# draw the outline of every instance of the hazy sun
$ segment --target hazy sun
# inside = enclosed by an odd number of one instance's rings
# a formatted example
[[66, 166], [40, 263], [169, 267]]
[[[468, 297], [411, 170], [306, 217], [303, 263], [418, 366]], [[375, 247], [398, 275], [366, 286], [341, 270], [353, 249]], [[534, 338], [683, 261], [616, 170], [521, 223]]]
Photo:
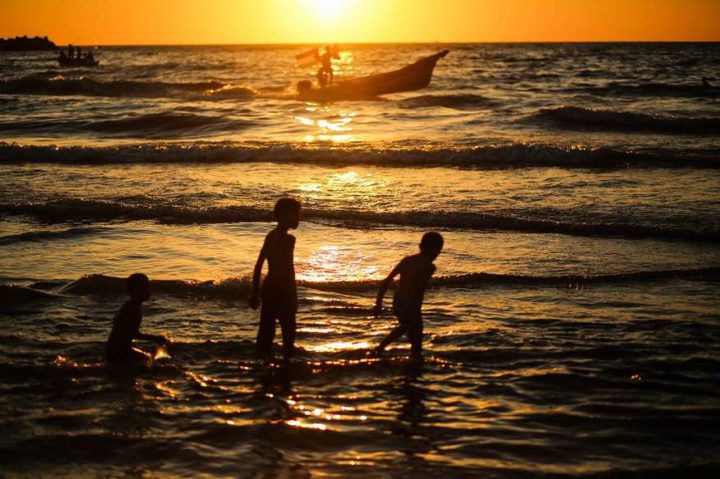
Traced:
[[310, 5], [315, 14], [322, 20], [328, 22], [332, 22], [337, 20], [346, 13], [348, 6], [355, 1], [353, 0], [309, 0]]

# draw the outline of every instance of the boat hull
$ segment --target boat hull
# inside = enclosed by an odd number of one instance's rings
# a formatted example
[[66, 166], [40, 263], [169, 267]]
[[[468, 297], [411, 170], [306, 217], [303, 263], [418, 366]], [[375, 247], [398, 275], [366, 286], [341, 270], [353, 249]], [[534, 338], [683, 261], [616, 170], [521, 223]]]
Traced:
[[99, 66], [99, 61], [95, 60], [92, 61], [85, 59], [76, 60], [78, 59], [58, 58], [59, 65], [62, 67], [95, 67]]
[[436, 54], [422, 59], [401, 69], [390, 72], [338, 82], [332, 85], [322, 88], [313, 88], [299, 93], [298, 98], [302, 100], [323, 102], [345, 100], [355, 100], [372, 99], [385, 94], [417, 90], [427, 87], [431, 80], [434, 68], [438, 60], [449, 54], [448, 49]]

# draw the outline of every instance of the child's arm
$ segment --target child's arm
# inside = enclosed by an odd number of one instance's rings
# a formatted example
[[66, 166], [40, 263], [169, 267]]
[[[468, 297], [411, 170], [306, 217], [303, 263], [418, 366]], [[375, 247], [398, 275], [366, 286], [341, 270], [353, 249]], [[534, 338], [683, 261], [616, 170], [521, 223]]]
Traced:
[[249, 300], [249, 304], [252, 309], [257, 309], [260, 303], [259, 292], [260, 281], [263, 265], [266, 258], [266, 252], [268, 240], [267, 236], [260, 251], [260, 252], [254, 269], [251, 294]]
[[393, 269], [385, 279], [381, 282], [379, 291], [377, 297], [375, 306], [373, 312], [376, 318], [380, 316], [382, 312], [382, 304], [383, 298], [390, 284], [395, 276], [399, 274], [400, 266], [401, 262]]

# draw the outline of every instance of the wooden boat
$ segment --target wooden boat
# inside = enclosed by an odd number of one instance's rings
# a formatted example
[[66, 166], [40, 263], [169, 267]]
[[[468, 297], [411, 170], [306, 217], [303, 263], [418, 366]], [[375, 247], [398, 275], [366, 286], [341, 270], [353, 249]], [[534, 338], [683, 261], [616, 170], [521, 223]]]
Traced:
[[422, 59], [401, 69], [390, 72], [337, 82], [325, 87], [314, 87], [308, 82], [299, 82], [298, 87], [298, 100], [326, 102], [330, 101], [372, 99], [384, 94], [418, 90], [427, 87], [430, 82], [434, 68], [438, 60], [448, 54], [450, 50], [444, 50], [438, 53]]
[[59, 56], [58, 61], [61, 67], [96, 67], [99, 65], [99, 61], [85, 57], [79, 59], [75, 58], [70, 58], [66, 56]]

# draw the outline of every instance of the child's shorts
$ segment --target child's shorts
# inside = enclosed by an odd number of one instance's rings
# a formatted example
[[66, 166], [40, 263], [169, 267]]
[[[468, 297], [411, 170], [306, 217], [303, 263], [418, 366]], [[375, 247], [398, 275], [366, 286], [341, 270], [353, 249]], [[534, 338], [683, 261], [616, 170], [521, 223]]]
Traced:
[[416, 300], [403, 298], [395, 296], [393, 299], [393, 312], [398, 318], [401, 324], [404, 326], [406, 321], [418, 321], [421, 317], [421, 309], [422, 303]]

